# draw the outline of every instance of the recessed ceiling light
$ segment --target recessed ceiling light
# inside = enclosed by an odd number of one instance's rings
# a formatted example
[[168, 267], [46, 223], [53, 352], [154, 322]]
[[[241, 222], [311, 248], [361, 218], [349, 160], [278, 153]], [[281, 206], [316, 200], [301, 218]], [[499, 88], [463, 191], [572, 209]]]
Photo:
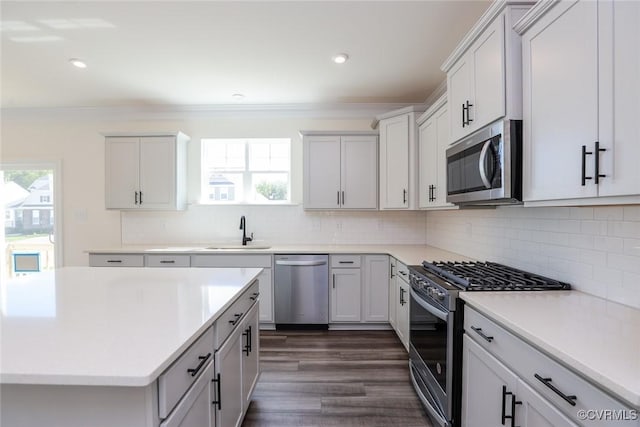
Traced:
[[87, 68], [87, 64], [81, 60], [76, 58], [72, 58], [68, 60], [71, 64], [78, 68]]
[[342, 64], [346, 62], [349, 58], [348, 54], [344, 53], [340, 53], [340, 54], [335, 55], [332, 59], [334, 63], [338, 64]]
[[240, 93], [236, 93], [232, 95], [232, 98], [236, 101], [240, 101], [244, 100], [245, 97], [246, 96]]

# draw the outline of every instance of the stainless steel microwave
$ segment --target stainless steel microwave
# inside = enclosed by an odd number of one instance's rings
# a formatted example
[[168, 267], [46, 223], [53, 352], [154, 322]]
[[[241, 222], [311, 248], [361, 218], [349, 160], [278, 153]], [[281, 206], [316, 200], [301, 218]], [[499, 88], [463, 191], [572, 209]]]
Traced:
[[500, 120], [489, 125], [466, 138], [450, 146], [446, 151], [447, 189], [447, 202], [463, 205], [492, 205], [515, 204], [521, 203], [522, 195], [522, 120]]

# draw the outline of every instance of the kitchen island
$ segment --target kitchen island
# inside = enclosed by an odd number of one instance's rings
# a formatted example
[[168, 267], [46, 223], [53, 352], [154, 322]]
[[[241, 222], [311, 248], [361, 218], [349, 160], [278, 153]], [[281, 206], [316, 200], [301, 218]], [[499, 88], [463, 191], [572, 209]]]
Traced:
[[[203, 377], [219, 374], [224, 360], [214, 366], [212, 362], [226, 347], [235, 347], [225, 353], [226, 360], [239, 359], [234, 364], [242, 368], [244, 351], [254, 342], [255, 376], [257, 380], [257, 278], [260, 268], [164, 269], [129, 268], [125, 269], [105, 269], [86, 267], [69, 267], [37, 275], [13, 279], [2, 283], [0, 370], [1, 395], [0, 424], [8, 426], [143, 426], [174, 425], [202, 400], [196, 395], [193, 402], [184, 402], [191, 394], [205, 390], [208, 397], [208, 414], [200, 415], [212, 425], [217, 415], [213, 401], [224, 388]], [[255, 379], [237, 394], [237, 405], [242, 413], [242, 398], [251, 394]], [[243, 326], [254, 318], [256, 323], [243, 346]], [[227, 396], [230, 403], [234, 396]]]

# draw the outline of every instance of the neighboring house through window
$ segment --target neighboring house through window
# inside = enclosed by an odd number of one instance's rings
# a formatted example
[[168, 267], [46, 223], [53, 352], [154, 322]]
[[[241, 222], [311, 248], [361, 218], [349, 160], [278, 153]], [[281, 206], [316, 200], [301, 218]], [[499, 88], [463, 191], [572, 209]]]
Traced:
[[202, 140], [202, 203], [252, 203], [261, 204], [290, 202], [290, 158], [291, 140], [287, 138], [265, 138], [219, 139], [208, 138]]

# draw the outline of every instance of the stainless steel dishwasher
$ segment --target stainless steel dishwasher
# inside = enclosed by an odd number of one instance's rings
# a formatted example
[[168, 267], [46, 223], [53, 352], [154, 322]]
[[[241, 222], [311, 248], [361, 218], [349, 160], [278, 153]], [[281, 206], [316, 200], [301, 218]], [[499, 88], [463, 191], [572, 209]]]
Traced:
[[287, 255], [275, 255], [274, 299], [276, 328], [301, 328], [305, 327], [324, 328], [328, 327], [329, 297], [329, 278], [328, 255]]

